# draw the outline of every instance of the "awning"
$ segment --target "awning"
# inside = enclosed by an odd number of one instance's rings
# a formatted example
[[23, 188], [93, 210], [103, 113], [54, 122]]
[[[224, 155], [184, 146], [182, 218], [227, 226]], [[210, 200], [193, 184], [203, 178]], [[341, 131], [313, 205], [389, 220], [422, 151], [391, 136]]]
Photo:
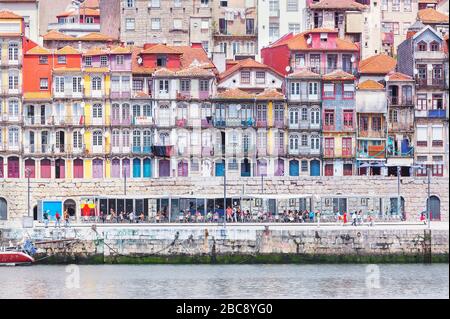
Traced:
[[411, 158], [388, 158], [387, 161], [386, 166], [412, 166], [413, 164], [413, 159]]

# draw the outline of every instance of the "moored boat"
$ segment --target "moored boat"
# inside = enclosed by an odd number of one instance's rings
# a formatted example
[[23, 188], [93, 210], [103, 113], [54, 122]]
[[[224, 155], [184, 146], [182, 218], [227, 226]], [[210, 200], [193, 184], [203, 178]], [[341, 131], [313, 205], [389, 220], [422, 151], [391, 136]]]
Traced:
[[7, 250], [3, 251], [0, 251], [0, 265], [17, 265], [30, 264], [34, 262], [35, 261], [33, 257], [22, 251], [14, 250]]

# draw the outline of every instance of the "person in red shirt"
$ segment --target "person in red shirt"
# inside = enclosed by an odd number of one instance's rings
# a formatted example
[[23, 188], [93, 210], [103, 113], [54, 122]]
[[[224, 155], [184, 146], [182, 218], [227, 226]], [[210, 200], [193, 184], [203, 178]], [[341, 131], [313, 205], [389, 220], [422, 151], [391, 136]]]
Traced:
[[348, 213], [344, 212], [343, 216], [343, 220], [344, 226], [347, 222], [347, 214]]
[[226, 215], [227, 221], [233, 220], [232, 219], [232, 210], [230, 206], [228, 206], [226, 210], [226, 213], [227, 217]]
[[60, 228], [60, 221], [61, 217], [59, 213], [60, 212], [56, 212], [55, 217], [56, 221], [55, 224], [55, 228], [58, 227]]

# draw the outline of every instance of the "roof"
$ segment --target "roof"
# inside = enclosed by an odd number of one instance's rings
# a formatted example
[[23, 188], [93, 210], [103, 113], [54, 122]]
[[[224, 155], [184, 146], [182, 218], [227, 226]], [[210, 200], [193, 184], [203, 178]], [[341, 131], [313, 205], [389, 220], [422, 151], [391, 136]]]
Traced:
[[217, 94], [217, 98], [222, 99], [254, 99], [255, 97], [254, 95], [246, 92], [237, 88], [231, 88], [233, 89], [228, 89], [224, 91]]
[[118, 46], [113, 48], [112, 48], [109, 53], [112, 54], [131, 54], [132, 52], [131, 48], [129, 47], [124, 47]]
[[99, 0], [85, 0], [80, 6], [80, 7], [85, 8], [99, 8]]
[[368, 7], [352, 0], [322, 0], [316, 3], [311, 3], [309, 7], [312, 9], [348, 9], [361, 11], [367, 8]]
[[0, 10], [0, 19], [22, 19], [22, 16], [20, 16], [10, 11], [6, 10], [2, 10], [1, 12]]
[[51, 40], [59, 41], [113, 41], [117, 39], [114, 39], [114, 38], [104, 34], [96, 32], [91, 33], [78, 37], [71, 36], [57, 31], [56, 30], [52, 30], [43, 36], [44, 41], [53, 41]]
[[175, 76], [175, 71], [170, 70], [166, 68], [160, 68], [156, 70], [155, 70], [153, 74], [155, 76]]
[[412, 77], [402, 73], [398, 72], [392, 72], [387, 75], [388, 77], [388, 81], [414, 81], [414, 79]]
[[136, 47], [132, 47], [132, 73], [137, 74], [149, 75], [152, 74], [155, 70], [155, 68], [148, 68], [143, 66], [138, 63], [138, 58], [143, 48], [139, 47], [135, 46]]
[[76, 40], [76, 38], [72, 36], [59, 32], [55, 30], [50, 30], [48, 33], [43, 36], [43, 39], [48, 41], [53, 40]]
[[219, 75], [219, 77], [220, 81], [221, 81], [230, 76], [236, 72], [241, 69], [248, 68], [255, 69], [263, 69], [268, 70], [282, 77], [284, 77], [284, 76], [274, 69], [264, 64], [258, 62], [250, 58], [242, 60], [241, 60], [236, 64], [227, 70], [226, 70]]
[[98, 9], [84, 8], [83, 9], [68, 11], [58, 14], [57, 13], [57, 17], [61, 17], [76, 16], [80, 15], [91, 16], [100, 16], [100, 12]]
[[140, 53], [145, 54], [182, 54], [182, 52], [181, 52], [174, 47], [168, 46], [164, 44], [156, 44], [152, 46], [145, 49]]
[[89, 49], [82, 55], [86, 56], [90, 56], [105, 55], [109, 53], [110, 52], [106, 49], [108, 48], [98, 47], [93, 47]]
[[76, 38], [77, 40], [86, 41], [109, 41], [118, 40], [108, 35], [97, 32], [93, 32]]
[[302, 69], [302, 70], [297, 71], [288, 75], [287, 77], [290, 78], [295, 79], [299, 79], [306, 78], [304, 79], [315, 78], [320, 78], [320, 75], [311, 71], [306, 69]]
[[208, 56], [206, 52], [202, 47], [196, 48], [195, 48], [188, 46], [178, 46], [176, 47], [177, 51], [178, 51], [182, 53], [181, 59], [181, 63], [182, 67], [188, 67], [197, 62], [201, 64], [204, 64], [203, 68], [215, 68], [215, 66], [211, 61]]
[[358, 89], [361, 90], [384, 90], [384, 86], [380, 83], [370, 79], [358, 84]]
[[49, 50], [45, 48], [38, 46], [36, 46], [26, 52], [26, 55], [45, 55], [53, 53]]
[[[288, 37], [284, 40], [278, 41], [271, 45], [270, 47], [276, 47], [284, 45], [287, 45], [290, 50], [313, 50], [315, 51], [320, 50], [324, 50], [323, 48], [316, 48], [308, 46], [306, 40], [308, 34], [318, 32], [335, 33], [335, 31], [327, 29], [315, 29], [303, 32], [296, 35], [292, 37]], [[348, 40], [337, 38], [335, 47], [330, 47], [325, 50], [334, 51], [332, 50], [339, 51], [358, 51], [358, 46], [354, 43]]]
[[397, 64], [397, 60], [389, 56], [383, 54], [380, 54], [369, 57], [359, 62], [359, 72], [362, 74], [386, 74], [391, 71], [394, 70]]
[[196, 77], [210, 77], [214, 76], [214, 73], [210, 70], [204, 68], [200, 65], [194, 65], [189, 67], [188, 67], [176, 72], [176, 76]]
[[273, 88], [267, 88], [262, 92], [256, 95], [256, 99], [263, 100], [284, 100], [285, 98], [284, 94]]
[[322, 79], [325, 80], [354, 80], [355, 78], [355, 76], [338, 69], [327, 74], [323, 75]]
[[56, 51], [56, 54], [63, 55], [80, 54], [82, 54], [79, 51], [70, 46], [66, 46]]
[[429, 24], [433, 24], [448, 23], [449, 21], [449, 16], [436, 10], [432, 8], [426, 8], [428, 9], [419, 10], [418, 15], [418, 19], [424, 23]]

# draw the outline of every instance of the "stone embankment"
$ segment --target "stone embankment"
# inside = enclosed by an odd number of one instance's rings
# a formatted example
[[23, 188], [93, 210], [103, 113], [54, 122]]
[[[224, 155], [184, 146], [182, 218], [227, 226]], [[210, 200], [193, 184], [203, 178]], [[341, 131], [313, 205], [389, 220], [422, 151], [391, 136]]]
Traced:
[[430, 229], [423, 225], [405, 226], [393, 226], [377, 225], [373, 227], [364, 226], [354, 227], [321, 226], [229, 225], [225, 228], [219, 225], [185, 225], [181, 227], [166, 225], [109, 227], [100, 225], [57, 229], [37, 227], [31, 230], [17, 229], [0, 229], [0, 245], [6, 245], [11, 241], [16, 241], [26, 235], [30, 236], [36, 243], [39, 253], [35, 256], [39, 263], [77, 263], [82, 264], [123, 263], [215, 263], [219, 264], [236, 263], [373, 263], [448, 262], [449, 242], [448, 224]]

